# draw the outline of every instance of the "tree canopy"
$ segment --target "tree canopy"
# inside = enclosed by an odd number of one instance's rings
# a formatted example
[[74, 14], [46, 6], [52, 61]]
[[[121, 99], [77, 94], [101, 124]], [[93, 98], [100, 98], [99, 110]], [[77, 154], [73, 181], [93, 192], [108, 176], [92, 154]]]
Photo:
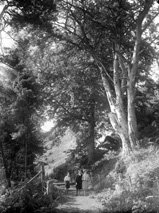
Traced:
[[[150, 111], [148, 107], [154, 105], [150, 97], [154, 92], [151, 88], [153, 84], [157, 91], [158, 85], [150, 79], [150, 69], [157, 55], [158, 37], [157, 26], [154, 21], [159, 12], [157, 2], [152, 0], [151, 1], [143, 0], [139, 2], [131, 1], [84, 0], [70, 1], [53, 1], [49, 0], [45, 1], [7, 1], [3, 0], [4, 6], [0, 18], [5, 26], [8, 25], [12, 27], [10, 32], [18, 44], [17, 49], [10, 52], [4, 57], [1, 60], [14, 68], [17, 72], [17, 76], [14, 80], [11, 88], [6, 90], [2, 86], [4, 96], [7, 97], [7, 93], [12, 93], [13, 101], [8, 104], [13, 112], [9, 118], [16, 124], [13, 130], [10, 130], [8, 125], [8, 134], [12, 134], [9, 140], [20, 140], [24, 141], [25, 147], [28, 156], [34, 154], [38, 148], [39, 144], [35, 130], [39, 128], [38, 117], [43, 117], [47, 116], [56, 120], [57, 124], [55, 127], [59, 135], [68, 127], [72, 128], [79, 136], [78, 140], [80, 144], [84, 142], [86, 146], [90, 163], [92, 160], [95, 152], [96, 144], [101, 135], [101, 132], [110, 130], [119, 136], [122, 143], [123, 154], [128, 155], [135, 149], [140, 146], [140, 139], [143, 137], [138, 133], [143, 130], [147, 124], [151, 124], [153, 119], [156, 119], [153, 113], [157, 112], [158, 101], [155, 105], [155, 110]], [[32, 149], [35, 140], [37, 140], [37, 147]], [[146, 118], [141, 119], [141, 115], [146, 115]], [[35, 158], [33, 156], [30, 161], [33, 162]], [[4, 100], [4, 106], [8, 103]]]

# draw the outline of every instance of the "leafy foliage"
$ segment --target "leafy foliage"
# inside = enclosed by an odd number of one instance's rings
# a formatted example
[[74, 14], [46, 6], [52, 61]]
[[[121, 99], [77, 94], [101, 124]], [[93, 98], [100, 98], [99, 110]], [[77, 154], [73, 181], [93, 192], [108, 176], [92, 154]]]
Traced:
[[[127, 1], [112, 1], [106, 2], [98, 1], [90, 2], [85, 0], [76, 2], [60, 1], [57, 2], [59, 11], [57, 20], [54, 23], [52, 15], [56, 5], [49, 0], [45, 5], [43, 1], [35, 2], [31, 1], [26, 3], [18, 1], [13, 5], [20, 9], [10, 15], [15, 18], [18, 13], [17, 19], [12, 22], [18, 25], [22, 20], [22, 23], [28, 23], [37, 25], [37, 20], [39, 20], [39, 28], [33, 28], [39, 34], [34, 36], [33, 40], [29, 39], [32, 34], [29, 27], [25, 27], [23, 32], [29, 32], [28, 38], [22, 41], [30, 55], [26, 54], [28, 61], [33, 56], [33, 52], [37, 54], [31, 62], [27, 61], [28, 65], [34, 67], [37, 73], [41, 75], [43, 84], [45, 81], [45, 99], [46, 103], [45, 107], [49, 108], [48, 113], [52, 116], [58, 117], [59, 121], [59, 129], [61, 125], [70, 126], [78, 131], [81, 131], [88, 132], [91, 125], [97, 126], [99, 121], [103, 120], [107, 113], [108, 103], [103, 87], [99, 70], [99, 64], [106, 68], [103, 75], [109, 83], [113, 98], [115, 98], [115, 88], [113, 84], [113, 57], [115, 50], [114, 44], [118, 43], [120, 47], [120, 53], [125, 59], [124, 64], [131, 61], [132, 52], [134, 48], [134, 41], [135, 37], [133, 34], [135, 30], [136, 22], [133, 17], [138, 15], [140, 10], [143, 9], [144, 1], [136, 5]], [[154, 50], [145, 38], [141, 45], [140, 62], [137, 75], [139, 82], [143, 81], [142, 77], [146, 72], [149, 68], [153, 60]], [[121, 65], [118, 67], [119, 83], [122, 87], [122, 82], [124, 78]], [[127, 112], [127, 93], [123, 91], [124, 112]], [[85, 138], [83, 136], [78, 140], [82, 142], [94, 140], [88, 133]], [[92, 114], [93, 108], [96, 121], [90, 121]], [[97, 128], [94, 129], [96, 139], [99, 136]], [[46, 27], [46, 33], [39, 31]], [[152, 16], [156, 13], [152, 10], [150, 16]], [[64, 16], [67, 20], [63, 22]], [[53, 106], [51, 111], [49, 105]], [[20, 17], [24, 17], [23, 21]], [[62, 18], [60, 24], [60, 16]], [[35, 18], [33, 22], [32, 17]], [[60, 39], [60, 42], [56, 39]]]
[[[139, 13], [143, 10], [144, 6], [148, 1], [133, 2], [129, 1], [90, 1], [86, 0], [82, 1], [57, 1], [59, 13], [57, 19], [55, 13], [56, 11], [54, 1], [28, 1], [26, 2], [17, 0], [8, 2], [13, 4], [8, 6], [8, 10], [10, 14], [10, 19], [8, 19], [16, 29], [18, 33], [20, 28], [22, 34], [25, 38], [18, 39], [19, 47], [13, 58], [9, 56], [7, 59], [10, 64], [18, 70], [19, 77], [15, 83], [12, 93], [13, 103], [8, 100], [3, 99], [1, 112], [3, 119], [1, 126], [2, 133], [1, 140], [1, 154], [6, 163], [5, 165], [8, 177], [23, 177], [24, 173], [27, 175], [27, 168], [30, 172], [34, 173], [33, 163], [37, 154], [42, 153], [40, 147], [41, 142], [37, 136], [37, 130], [39, 126], [37, 117], [43, 113], [43, 117], [47, 116], [56, 120], [57, 124], [53, 130], [53, 134], [50, 135], [50, 139], [56, 142], [68, 126], [78, 134], [77, 142], [78, 146], [75, 152], [82, 156], [80, 164], [85, 164], [88, 162], [87, 155], [89, 151], [90, 140], [95, 144], [100, 137], [101, 132], [109, 129], [108, 117], [107, 113], [109, 109], [108, 102], [112, 98], [115, 102], [116, 111], [124, 110], [126, 120], [130, 121], [127, 113], [129, 109], [128, 104], [128, 93], [130, 76], [132, 65], [132, 54], [134, 50], [136, 23]], [[154, 94], [152, 90], [154, 84], [157, 91], [157, 86], [149, 78], [149, 70], [155, 56], [155, 52], [151, 42], [146, 39], [150, 37], [145, 32], [144, 39], [141, 43], [138, 68], [133, 80], [133, 92], [136, 98], [131, 102], [135, 107], [139, 130], [141, 132], [140, 139], [158, 131], [158, 98], [153, 99]], [[140, 153], [135, 156], [138, 162], [130, 164], [125, 161], [124, 168], [120, 168], [123, 161], [119, 161], [116, 170], [123, 180], [118, 182], [119, 187], [111, 190], [112, 196], [107, 203], [116, 210], [120, 210], [123, 206], [126, 210], [134, 205], [134, 198], [138, 197], [142, 208], [145, 203], [144, 196], [150, 193], [147, 186], [140, 188], [142, 182], [147, 185], [151, 175], [154, 179], [158, 174], [157, 159], [153, 165], [144, 158], [148, 153], [143, 153], [140, 149]], [[143, 25], [143, 31], [149, 26], [154, 16], [159, 12], [151, 9]], [[122, 58], [123, 62], [118, 64], [118, 75], [113, 77], [113, 63], [115, 54]], [[117, 89], [115, 84], [116, 80], [121, 90], [123, 104], [123, 108], [119, 110]], [[118, 150], [118, 144], [109, 140], [105, 147], [109, 150]], [[111, 95], [107, 100], [104, 89], [103, 78], [107, 81]], [[151, 24], [150, 33], [153, 40], [157, 36], [156, 29]], [[5, 97], [12, 91], [4, 90], [2, 92]], [[114, 153], [108, 151], [107, 157], [113, 158]], [[57, 173], [64, 172], [65, 168], [61, 167]], [[143, 167], [138, 169], [139, 162], [143, 162]], [[39, 110], [39, 98], [43, 105]], [[142, 140], [140, 144], [145, 145], [147, 140]], [[124, 86], [122, 84], [124, 79], [128, 82]], [[149, 175], [146, 172], [145, 167], [149, 168]], [[114, 46], [119, 44], [119, 50]], [[104, 68], [101, 75], [100, 68]], [[132, 195], [131, 200], [126, 198]], [[121, 127], [124, 124], [119, 122]], [[126, 75], [123, 74], [125, 70]], [[129, 177], [131, 177], [131, 183]]]
[[33, 27], [38, 27], [46, 29], [52, 28], [52, 20], [55, 19], [56, 5], [54, 2], [55, 1], [48, 0], [44, 2], [45, 1], [36, 1], [32, 0], [25, 2], [27, 1], [23, 1], [17, 0], [8, 2], [5, 0], [1, 1], [5, 3], [6, 3], [8, 11], [10, 16], [9, 18], [10, 20], [6, 19], [9, 17], [5, 14], [4, 16], [4, 20], [6, 20], [10, 22], [10, 26], [11, 25], [18, 28], [23, 26], [24, 27], [29, 24], [35, 26]]
[[[102, 201], [105, 207], [108, 212], [125, 212], [129, 211], [134, 212], [138, 211], [139, 212], [157, 212], [158, 206], [158, 174], [159, 176], [158, 169], [158, 150], [153, 146], [150, 147], [134, 153], [136, 157], [128, 157], [124, 159], [118, 159], [115, 167], [111, 166], [111, 170], [112, 170], [106, 178], [103, 192], [99, 193], [99, 197]], [[119, 161], [123, 169], [119, 168]], [[107, 181], [109, 183], [107, 186]]]
[[35, 78], [30, 73], [25, 70], [24, 66], [21, 62], [17, 49], [9, 54], [3, 61], [10, 63], [12, 67], [16, 68], [16, 76], [12, 79], [7, 79], [10, 83], [10, 87], [8, 89], [12, 91], [10, 99], [6, 95], [1, 97], [1, 115], [2, 121], [0, 127], [2, 132], [1, 141], [1, 149], [0, 147], [2, 162], [4, 168], [9, 188], [11, 185], [10, 180], [19, 181], [24, 178], [28, 175], [34, 175], [34, 169], [35, 165], [33, 163], [36, 157], [36, 154], [41, 154], [42, 152], [41, 142], [40, 138], [37, 134], [37, 117], [36, 113], [39, 106], [39, 101], [38, 96], [40, 87], [38, 85]]
[[[51, 196], [51, 197], [48, 195], [43, 195], [42, 191], [42, 187], [40, 182], [36, 180], [36, 182], [34, 181], [31, 183], [27, 184], [25, 188], [23, 190], [19, 190], [19, 188], [20, 186], [15, 189], [14, 190], [3, 202], [2, 204], [1, 202], [2, 208], [4, 213], [15, 212], [19, 212], [23, 213], [28, 212], [47, 212], [47, 213], [51, 212], [55, 212], [54, 210], [57, 204], [56, 203], [55, 199], [53, 199], [53, 198], [58, 196], [56, 190], [55, 190]], [[56, 194], [56, 196], [53, 195]]]

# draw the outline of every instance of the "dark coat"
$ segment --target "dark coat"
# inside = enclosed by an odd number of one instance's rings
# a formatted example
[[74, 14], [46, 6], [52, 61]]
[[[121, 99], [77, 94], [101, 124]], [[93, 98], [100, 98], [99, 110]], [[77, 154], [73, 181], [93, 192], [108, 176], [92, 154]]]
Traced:
[[79, 173], [76, 177], [76, 189], [78, 190], [82, 189], [82, 173], [80, 176]]

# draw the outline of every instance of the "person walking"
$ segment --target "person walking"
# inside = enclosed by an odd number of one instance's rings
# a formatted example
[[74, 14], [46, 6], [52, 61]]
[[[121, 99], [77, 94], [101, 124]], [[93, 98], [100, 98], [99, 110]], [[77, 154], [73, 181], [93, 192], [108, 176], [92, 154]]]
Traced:
[[82, 179], [82, 187], [84, 191], [84, 195], [86, 196], [88, 191], [89, 182], [90, 178], [89, 173], [88, 175], [87, 170], [84, 170], [84, 173]]
[[69, 171], [66, 176], [64, 178], [65, 185], [66, 191], [66, 193], [67, 195], [70, 187], [70, 180], [71, 182]]
[[82, 188], [82, 174], [81, 170], [78, 170], [78, 172], [76, 178], [76, 197], [79, 193], [80, 195], [80, 192]]

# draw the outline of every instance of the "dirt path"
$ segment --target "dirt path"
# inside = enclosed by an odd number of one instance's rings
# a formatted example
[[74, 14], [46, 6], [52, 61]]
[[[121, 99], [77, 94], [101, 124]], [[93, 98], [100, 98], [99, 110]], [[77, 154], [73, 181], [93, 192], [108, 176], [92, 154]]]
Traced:
[[69, 195], [66, 196], [66, 199], [64, 203], [58, 205], [57, 209], [58, 209], [60, 213], [101, 213], [103, 209], [102, 203], [98, 200], [96, 196], [90, 193], [90, 195], [89, 196], [85, 196], [81, 193], [82, 194], [77, 196], [76, 197], [75, 192], [70, 192]]

